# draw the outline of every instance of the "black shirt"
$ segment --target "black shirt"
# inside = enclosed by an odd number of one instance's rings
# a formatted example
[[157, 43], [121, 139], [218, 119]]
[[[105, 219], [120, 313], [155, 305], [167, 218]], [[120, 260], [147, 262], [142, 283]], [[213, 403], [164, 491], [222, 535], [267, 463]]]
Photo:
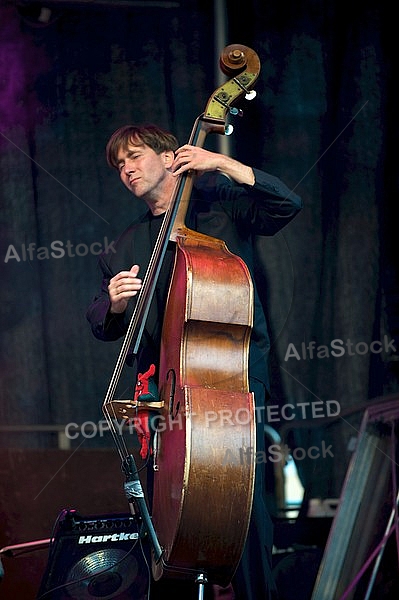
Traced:
[[[257, 235], [272, 236], [288, 224], [302, 208], [302, 200], [277, 178], [255, 168], [255, 186], [239, 185], [221, 173], [207, 173], [196, 180], [186, 219], [186, 227], [223, 240], [231, 252], [241, 257], [253, 276], [254, 270], [254, 240]], [[103, 277], [102, 288], [86, 312], [95, 337], [107, 341], [116, 340], [125, 334], [138, 296], [133, 297], [125, 313], [116, 315], [109, 313], [108, 285], [111, 278], [121, 270], [129, 270], [133, 264], [139, 264], [141, 278], [146, 271], [163, 216], [154, 216], [148, 211], [124, 231], [115, 244], [116, 251], [101, 255], [99, 262]], [[158, 361], [163, 314], [175, 249], [173, 242], [169, 242], [143, 336], [138, 368], [142, 372], [148, 369], [149, 363]], [[268, 360], [270, 345], [266, 319], [257, 290], [254, 284], [254, 320], [250, 344], [249, 375], [262, 381], [268, 390], [270, 385]]]

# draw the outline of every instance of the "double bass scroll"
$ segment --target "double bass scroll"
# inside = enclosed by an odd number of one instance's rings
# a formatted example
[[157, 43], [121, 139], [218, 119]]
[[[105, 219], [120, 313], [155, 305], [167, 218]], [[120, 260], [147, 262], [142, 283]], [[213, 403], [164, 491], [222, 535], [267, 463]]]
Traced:
[[[235, 114], [235, 104], [243, 95], [252, 100], [254, 92], [253, 88], [259, 75], [260, 69], [260, 63], [258, 55], [251, 49], [245, 46], [236, 44], [228, 46], [222, 51], [219, 61], [220, 69], [231, 78], [214, 91], [208, 101], [203, 113], [196, 119], [188, 143], [202, 148], [208, 135], [212, 133], [225, 134], [227, 129], [226, 118], [228, 114]], [[170, 219], [173, 223], [170, 239], [174, 240], [177, 231], [183, 229], [193, 184], [193, 173], [186, 173], [179, 178], [171, 204]]]

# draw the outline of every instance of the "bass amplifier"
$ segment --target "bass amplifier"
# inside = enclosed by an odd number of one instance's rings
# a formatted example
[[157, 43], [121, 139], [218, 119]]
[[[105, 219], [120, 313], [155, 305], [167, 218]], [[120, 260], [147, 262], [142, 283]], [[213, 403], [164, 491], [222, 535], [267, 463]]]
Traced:
[[145, 600], [147, 596], [150, 576], [147, 562], [141, 541], [137, 522], [130, 514], [81, 516], [75, 510], [61, 511], [54, 527], [55, 532], [50, 545], [47, 565], [36, 600], [94, 600], [98, 598], [105, 600]]

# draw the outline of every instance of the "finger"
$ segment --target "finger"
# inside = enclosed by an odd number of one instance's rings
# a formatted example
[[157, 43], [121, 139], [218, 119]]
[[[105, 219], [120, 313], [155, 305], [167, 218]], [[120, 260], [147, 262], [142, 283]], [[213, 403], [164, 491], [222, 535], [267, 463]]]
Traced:
[[116, 283], [116, 284], [122, 280], [131, 278], [133, 276], [132, 275], [131, 271], [122, 271], [110, 279], [110, 284]]
[[130, 270], [129, 273], [134, 275], [136, 277], [140, 269], [139, 265], [133, 265]]
[[188, 144], [186, 144], [178, 148], [175, 152], [175, 154], [178, 154], [187, 150], [193, 148], [193, 146]]
[[142, 284], [141, 279], [135, 278], [129, 278], [123, 279], [112, 283], [109, 287], [110, 290], [118, 294], [122, 294], [124, 292], [137, 291], [141, 288]]
[[110, 279], [110, 284], [120, 284], [122, 280], [127, 281], [133, 277], [135, 278], [137, 275], [139, 270], [139, 266], [137, 265], [133, 265], [129, 271], [122, 271], [120, 272]]
[[131, 298], [135, 296], [139, 291], [140, 287], [135, 287], [137, 288], [123, 289], [118, 288], [114, 290], [110, 290], [109, 292], [111, 303], [116, 303], [127, 302]]

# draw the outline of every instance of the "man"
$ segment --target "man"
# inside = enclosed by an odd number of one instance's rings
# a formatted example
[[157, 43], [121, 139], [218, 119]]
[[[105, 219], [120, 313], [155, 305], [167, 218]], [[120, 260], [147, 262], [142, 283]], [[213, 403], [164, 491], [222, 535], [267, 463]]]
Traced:
[[[253, 244], [255, 235], [274, 235], [290, 222], [302, 207], [301, 199], [276, 177], [246, 165], [230, 157], [191, 145], [179, 147], [175, 137], [155, 126], [123, 126], [110, 137], [106, 151], [108, 164], [118, 170], [122, 182], [134, 195], [137, 201], [144, 201], [148, 210], [122, 233], [115, 245], [116, 251], [100, 257], [100, 265], [103, 276], [102, 289], [88, 309], [87, 316], [95, 336], [104, 341], [116, 340], [126, 333], [135, 301], [150, 259], [152, 250], [176, 183], [176, 177], [190, 170], [197, 174], [186, 219], [187, 227], [225, 241], [229, 250], [243, 259], [252, 273], [254, 267]], [[264, 465], [258, 465], [256, 474], [254, 500], [249, 531], [242, 558], [233, 581], [235, 600], [261, 600], [275, 598], [275, 592], [271, 574], [272, 525], [264, 503]], [[260, 452], [264, 447], [263, 410], [269, 394], [268, 354], [270, 346], [265, 316], [255, 287], [254, 294], [254, 321], [250, 343], [249, 362], [250, 389], [254, 392], [257, 408], [257, 448]], [[174, 243], [170, 242], [163, 262], [163, 266], [146, 324], [136, 365], [138, 372], [145, 373], [151, 364], [158, 365], [163, 315], [174, 253]]]

